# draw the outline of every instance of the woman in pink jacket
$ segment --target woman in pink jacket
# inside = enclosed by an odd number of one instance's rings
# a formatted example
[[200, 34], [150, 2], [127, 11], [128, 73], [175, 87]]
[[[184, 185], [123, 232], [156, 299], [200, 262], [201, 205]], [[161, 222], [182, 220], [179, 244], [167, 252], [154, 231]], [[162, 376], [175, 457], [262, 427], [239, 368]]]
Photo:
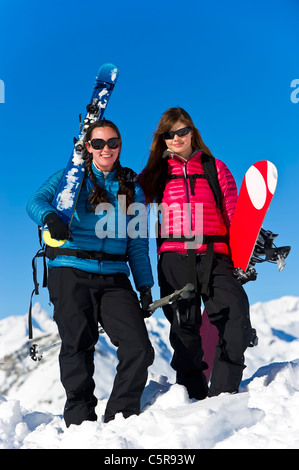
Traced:
[[[204, 143], [189, 114], [180, 107], [168, 109], [162, 116], [152, 142], [151, 151], [147, 165], [141, 174], [141, 183], [148, 203], [157, 203], [160, 214], [158, 244], [158, 276], [162, 296], [168, 295], [190, 282], [195, 286], [194, 294], [187, 300], [181, 300], [175, 304], [164, 306], [164, 313], [171, 324], [170, 339], [174, 352], [171, 365], [177, 372], [177, 383], [186, 386], [190, 398], [200, 399], [225, 392], [234, 393], [238, 391], [244, 367], [244, 353], [252, 338], [252, 330], [249, 317], [249, 306], [247, 296], [242, 286], [233, 276], [233, 265], [229, 255], [228, 234], [237, 199], [237, 188], [232, 174], [223, 162], [213, 157], [210, 151]], [[208, 367], [204, 361], [200, 334], [201, 318], [201, 299], [202, 299], [211, 323], [218, 328], [219, 338], [209, 390], [203, 370]], [[211, 172], [208, 166], [213, 164], [218, 186], [218, 197], [211, 181]]]

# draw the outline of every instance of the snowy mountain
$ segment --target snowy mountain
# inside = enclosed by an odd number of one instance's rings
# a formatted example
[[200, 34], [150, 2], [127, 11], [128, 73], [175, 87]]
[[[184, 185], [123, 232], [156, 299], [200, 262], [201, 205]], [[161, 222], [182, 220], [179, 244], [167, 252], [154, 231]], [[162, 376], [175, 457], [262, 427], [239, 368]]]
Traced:
[[[66, 429], [61, 415], [65, 400], [64, 391], [59, 381], [58, 354], [59, 346], [45, 351], [41, 360], [36, 362], [30, 358], [27, 325], [27, 315], [10, 317], [0, 321], [0, 449], [73, 448], [126, 449], [277, 448], [299, 448], [299, 297], [285, 297], [270, 302], [254, 304], [251, 308], [251, 320], [258, 333], [259, 346], [246, 351], [246, 367], [239, 395], [224, 394], [198, 402], [188, 398], [185, 388], [175, 383], [174, 372], [169, 365], [172, 354], [168, 339], [169, 327], [167, 320], [152, 317], [146, 321], [150, 338], [156, 353], [155, 361], [149, 370], [149, 379], [142, 398], [142, 414], [125, 419], [120, 414], [109, 424], [104, 424], [101, 419], [113, 382], [117, 362], [116, 351], [105, 334], [100, 335], [95, 354], [95, 368], [96, 394], [99, 400], [97, 412], [99, 418], [97, 422], [88, 422]], [[33, 307], [34, 327], [34, 340], [40, 349], [59, 342], [56, 325], [38, 303]]]

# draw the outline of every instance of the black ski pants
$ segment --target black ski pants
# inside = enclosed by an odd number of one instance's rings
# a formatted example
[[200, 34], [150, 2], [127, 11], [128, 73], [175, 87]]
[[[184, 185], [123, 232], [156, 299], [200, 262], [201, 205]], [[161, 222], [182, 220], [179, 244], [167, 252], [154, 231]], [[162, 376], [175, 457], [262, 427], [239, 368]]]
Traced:
[[[196, 255], [197, 292], [187, 300], [183, 299], [172, 305], [168, 305], [163, 308], [165, 315], [171, 324], [170, 341], [174, 351], [171, 365], [177, 373], [177, 383], [185, 385], [191, 398], [202, 399], [208, 395], [213, 396], [224, 392], [237, 393], [244, 367], [244, 353], [252, 338], [252, 330], [249, 315], [249, 305], [247, 296], [242, 286], [233, 276], [233, 265], [229, 257], [215, 254], [213, 258], [213, 263], [209, 283], [209, 293], [202, 298], [211, 323], [217, 327], [219, 336], [209, 390], [203, 371], [208, 367], [203, 358], [203, 353], [200, 333], [201, 319], [201, 297], [200, 293], [205, 267], [205, 255]], [[161, 297], [166, 296], [190, 282], [190, 267], [188, 255], [170, 252], [161, 253], [158, 268]]]
[[127, 276], [121, 273], [107, 276], [89, 273], [74, 268], [64, 267], [57, 267], [49, 270], [49, 278], [48, 283], [50, 298], [54, 306], [54, 319], [57, 324], [62, 343], [59, 357], [61, 380], [66, 392], [66, 402], [64, 412], [64, 418], [67, 426], [74, 424], [80, 424], [86, 420], [95, 421], [97, 417], [95, 411], [97, 400], [94, 394], [95, 384], [93, 379], [94, 369], [94, 356], [95, 346], [98, 340], [98, 322], [100, 322], [111, 341], [117, 347], [118, 365], [112, 391], [105, 410], [104, 421], [107, 422], [114, 418], [115, 414], [121, 412], [125, 418], [133, 414], [140, 414], [140, 399], [146, 383], [148, 373], [147, 369], [152, 364], [154, 357], [154, 352], [148, 337], [142, 312], [136, 295]]

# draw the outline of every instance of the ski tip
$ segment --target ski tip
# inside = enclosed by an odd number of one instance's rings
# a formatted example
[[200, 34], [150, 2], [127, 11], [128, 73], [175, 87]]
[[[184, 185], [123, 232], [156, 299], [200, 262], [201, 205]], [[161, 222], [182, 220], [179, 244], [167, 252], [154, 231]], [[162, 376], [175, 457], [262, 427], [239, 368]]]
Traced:
[[111, 63], [104, 63], [106, 64], [102, 64], [99, 70], [98, 74], [98, 78], [102, 77], [101, 78], [102, 80], [107, 81], [114, 83], [118, 77], [119, 73], [119, 70], [117, 66]]

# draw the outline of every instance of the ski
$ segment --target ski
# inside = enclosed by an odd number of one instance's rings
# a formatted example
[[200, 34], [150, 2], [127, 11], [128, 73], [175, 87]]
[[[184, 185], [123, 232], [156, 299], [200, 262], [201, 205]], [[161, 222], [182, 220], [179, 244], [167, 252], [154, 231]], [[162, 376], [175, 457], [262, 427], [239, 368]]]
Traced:
[[[86, 108], [87, 112], [83, 121], [80, 125], [79, 137], [74, 139], [74, 147], [70, 158], [65, 169], [62, 179], [52, 202], [53, 207], [57, 210], [62, 220], [70, 227], [75, 210], [77, 201], [84, 177], [85, 171], [84, 151], [85, 147], [84, 142], [84, 137], [89, 126], [94, 122], [102, 119], [119, 74], [119, 70], [114, 64], [106, 63], [101, 66], [98, 73], [90, 101]], [[46, 244], [50, 246], [61, 246], [66, 240], [56, 240], [52, 239], [48, 230], [44, 226], [43, 234], [43, 238]]]

